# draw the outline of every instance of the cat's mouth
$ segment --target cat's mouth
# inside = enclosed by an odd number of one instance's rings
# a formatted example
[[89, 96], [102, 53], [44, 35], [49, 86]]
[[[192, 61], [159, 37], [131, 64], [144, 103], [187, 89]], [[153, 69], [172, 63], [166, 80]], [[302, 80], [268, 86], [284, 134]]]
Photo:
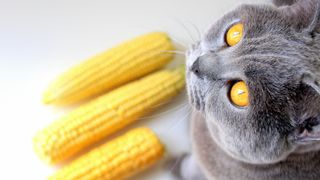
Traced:
[[315, 141], [320, 141], [320, 118], [318, 117], [311, 117], [301, 121], [302, 122], [298, 124], [298, 126], [295, 131], [294, 134], [291, 139], [292, 140], [296, 143], [301, 144], [307, 144], [312, 143]]

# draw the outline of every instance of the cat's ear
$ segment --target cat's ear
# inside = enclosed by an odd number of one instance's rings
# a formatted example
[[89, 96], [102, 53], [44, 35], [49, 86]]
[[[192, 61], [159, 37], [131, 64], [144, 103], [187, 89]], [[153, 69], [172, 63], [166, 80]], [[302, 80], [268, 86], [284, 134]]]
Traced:
[[[306, 117], [301, 117], [301, 121], [298, 126], [295, 132], [294, 138], [296, 143], [301, 144], [309, 143], [313, 143], [315, 141], [320, 141], [320, 113], [318, 109], [318, 104], [314, 104], [313, 107], [307, 107], [310, 112], [305, 114]], [[311, 88], [312, 96], [313, 97], [315, 97], [320, 96], [320, 88], [319, 83], [316, 78], [315, 76], [310, 73], [305, 73], [302, 78], [302, 84], [310, 88]], [[315, 100], [315, 103], [319, 102]]]
[[320, 23], [320, 1], [318, 0], [275, 0], [275, 4], [282, 5], [286, 4], [283, 6], [279, 7], [279, 10], [290, 20], [291, 20], [292, 24], [299, 28], [303, 29], [304, 31], [309, 32], [319, 31]]

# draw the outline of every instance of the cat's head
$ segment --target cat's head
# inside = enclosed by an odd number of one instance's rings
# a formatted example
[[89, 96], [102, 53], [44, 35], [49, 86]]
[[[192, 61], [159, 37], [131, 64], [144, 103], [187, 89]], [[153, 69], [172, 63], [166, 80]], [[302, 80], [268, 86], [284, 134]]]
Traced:
[[[217, 144], [230, 155], [240, 160], [251, 163], [274, 163], [286, 158], [290, 153], [309, 149], [317, 146], [320, 138], [320, 86], [320, 47], [319, 18], [320, 8], [318, 0], [308, 0], [288, 1], [288, 5], [279, 7], [271, 6], [244, 5], [227, 14], [209, 28], [201, 40], [190, 49], [187, 54], [187, 87], [190, 101], [194, 108], [204, 116], [210, 132]], [[248, 104], [240, 106], [235, 103], [230, 95], [231, 88], [239, 81], [244, 81], [248, 91]], [[239, 42], [231, 47], [226, 41], [226, 34], [231, 27], [239, 23], [243, 25], [243, 33]], [[282, 1], [277, 1], [278, 5], [282, 5]]]

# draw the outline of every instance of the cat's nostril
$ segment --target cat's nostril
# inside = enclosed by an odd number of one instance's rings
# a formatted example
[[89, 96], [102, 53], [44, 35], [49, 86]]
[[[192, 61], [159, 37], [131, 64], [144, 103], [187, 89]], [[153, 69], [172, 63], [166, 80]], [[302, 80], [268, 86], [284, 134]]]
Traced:
[[198, 76], [200, 75], [199, 63], [199, 59], [198, 59], [192, 64], [191, 69], [191, 71]]

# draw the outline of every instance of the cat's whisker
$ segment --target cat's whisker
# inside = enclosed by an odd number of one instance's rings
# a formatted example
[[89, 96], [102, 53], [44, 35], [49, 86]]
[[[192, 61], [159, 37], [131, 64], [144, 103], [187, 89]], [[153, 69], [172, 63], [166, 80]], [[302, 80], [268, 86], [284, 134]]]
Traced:
[[178, 121], [174, 121], [170, 126], [169, 129], [166, 130], [169, 131], [169, 132], [182, 122], [189, 118], [189, 117], [191, 114], [191, 108], [189, 107], [187, 107], [187, 111], [188, 110], [186, 114], [181, 119], [180, 117]]
[[181, 105], [170, 109], [166, 111], [155, 114], [156, 115], [145, 116], [139, 119], [140, 120], [150, 119], [153, 118], [157, 118], [170, 113], [174, 111], [179, 111], [183, 109], [185, 109], [183, 108], [189, 104], [185, 103]]
[[180, 41], [174, 37], [170, 36], [172, 37], [170, 37], [173, 42], [177, 45], [184, 49], [187, 49], [189, 45], [186, 43], [182, 43], [184, 42]]
[[168, 52], [172, 52], [180, 54], [185, 55], [185, 52], [183, 51], [176, 50], [172, 50], [170, 51], [166, 51]]
[[[180, 110], [180, 109], [185, 107], [189, 104], [185, 103], [181, 103], [183, 104], [177, 105], [174, 107], [166, 111], [162, 112], [159, 112], [163, 114], [165, 113], [170, 112], [173, 110]], [[152, 109], [158, 109], [160, 105], [161, 106], [165, 106], [163, 105], [168, 104], [172, 102], [173, 101], [167, 101], [167, 102], [153, 106]]]
[[[155, 105], [150, 108], [159, 108], [159, 106], [162, 106], [170, 103], [174, 100], [170, 100], [163, 102]], [[183, 104], [179, 105], [175, 106], [177, 107], [184, 105]]]
[[[182, 161], [183, 161], [185, 156], [180, 156], [179, 158], [175, 159], [173, 160], [175, 160], [169, 170], [170, 174], [175, 174], [173, 172], [177, 167], [177, 166], [181, 165]], [[180, 171], [180, 169], [177, 170]], [[169, 156], [168, 158], [170, 158]]]
[[161, 51], [153, 50], [155, 51], [149, 51], [144, 53], [147, 54], [151, 54], [151, 56], [154, 52], [155, 55], [164, 54], [162, 55], [168, 54], [172, 54], [181, 56], [186, 57], [186, 55], [184, 51], [174, 50], [165, 50]]
[[161, 52], [168, 53], [169, 53], [181, 55], [185, 56], [185, 52], [181, 51], [174, 50], [171, 50], [167, 51], [163, 51]]
[[[175, 124], [168, 129], [168, 131], [171, 131], [173, 129], [183, 121], [187, 119], [191, 114], [191, 110], [190, 106], [188, 109], [190, 109], [190, 110], [186, 111], [189, 113], [185, 113], [187, 114], [182, 118], [181, 117], [178, 121], [177, 120]], [[172, 166], [169, 170], [170, 174], [172, 174], [174, 169], [179, 165], [183, 157], [181, 157], [175, 161]]]

